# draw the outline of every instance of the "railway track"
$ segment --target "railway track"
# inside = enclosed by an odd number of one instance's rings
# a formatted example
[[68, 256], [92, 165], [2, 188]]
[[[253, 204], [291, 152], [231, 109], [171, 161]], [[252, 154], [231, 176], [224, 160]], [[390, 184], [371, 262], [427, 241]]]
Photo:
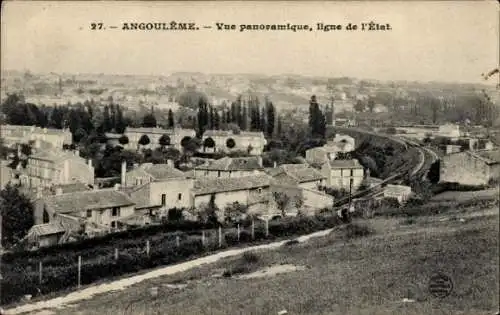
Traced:
[[[408, 165], [402, 165], [394, 171], [394, 175], [388, 177], [378, 184], [368, 189], [354, 193], [350, 196], [340, 199], [334, 203], [334, 208], [344, 208], [351, 200], [369, 197], [376, 195], [380, 192], [380, 188], [388, 184], [406, 184], [410, 181], [416, 179], [424, 180], [431, 165], [439, 159], [439, 158], [435, 152], [411, 140], [391, 137], [387, 136], [388, 139], [395, 140], [399, 143], [404, 143], [406, 148], [416, 148], [419, 153], [419, 161], [416, 166]], [[368, 134], [374, 134], [370, 132], [365, 132]]]

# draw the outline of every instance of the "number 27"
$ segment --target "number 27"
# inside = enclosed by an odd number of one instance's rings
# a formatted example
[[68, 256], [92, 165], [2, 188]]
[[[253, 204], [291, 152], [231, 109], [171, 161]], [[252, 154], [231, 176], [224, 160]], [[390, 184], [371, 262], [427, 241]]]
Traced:
[[103, 29], [103, 23], [91, 23], [91, 30], [99, 30]]

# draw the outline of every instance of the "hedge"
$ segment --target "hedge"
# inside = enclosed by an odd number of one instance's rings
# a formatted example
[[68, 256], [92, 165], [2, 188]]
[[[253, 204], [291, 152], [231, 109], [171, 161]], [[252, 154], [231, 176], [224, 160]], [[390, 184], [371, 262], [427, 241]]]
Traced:
[[[78, 256], [82, 256], [81, 285], [90, 284], [102, 279], [106, 279], [160, 266], [182, 262], [220, 249], [245, 243], [256, 243], [264, 240], [269, 241], [279, 237], [296, 236], [334, 227], [342, 222], [335, 214], [310, 217], [288, 217], [281, 220], [269, 222], [269, 235], [266, 237], [265, 224], [261, 221], [255, 221], [254, 240], [250, 231], [251, 222], [241, 222], [240, 227], [240, 240], [238, 241], [236, 227], [223, 228], [223, 244], [219, 248], [218, 237], [218, 229], [211, 229], [205, 230], [205, 239], [207, 243], [203, 246], [201, 239], [201, 229], [196, 231], [188, 228], [189, 223], [176, 223], [175, 227], [183, 227], [185, 232], [171, 230], [174, 225], [165, 225], [158, 227], [152, 227], [125, 232], [79, 243], [63, 245], [31, 252], [8, 253], [4, 255], [2, 263], [1, 303], [5, 304], [17, 301], [25, 294], [39, 295], [67, 289], [77, 286], [77, 268]], [[38, 284], [38, 265], [40, 261], [43, 266], [43, 282]], [[145, 252], [145, 244], [149, 239], [150, 245], [150, 253], [149, 258]], [[114, 251], [116, 247], [119, 251], [119, 260], [115, 260]], [[197, 223], [191, 223], [195, 227], [206, 227]], [[179, 248], [176, 240], [179, 235]], [[130, 239], [123, 237], [129, 235]], [[156, 235], [151, 231], [157, 231]]]

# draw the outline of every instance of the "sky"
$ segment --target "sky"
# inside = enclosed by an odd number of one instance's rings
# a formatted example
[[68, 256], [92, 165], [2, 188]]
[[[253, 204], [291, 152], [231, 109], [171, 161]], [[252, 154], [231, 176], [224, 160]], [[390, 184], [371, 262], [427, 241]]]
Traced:
[[[174, 72], [286, 74], [337, 77], [345, 76], [388, 80], [482, 82], [481, 74], [499, 66], [499, 4], [495, 1], [466, 1], [356, 2], [352, 1], [328, 2], [315, 1], [233, 2], [80, 2], [8, 1], [2, 2], [1, 37], [1, 69], [28, 70], [35, 72], [164, 75]], [[279, 23], [308, 24], [315, 28], [317, 23], [342, 25], [344, 30], [327, 32], [247, 31], [216, 31], [216, 22], [230, 24], [275, 24]], [[200, 31], [122, 31], [121, 26], [126, 22], [171, 22], [194, 22], [200, 27]], [[349, 23], [360, 25], [371, 21], [392, 26], [390, 31], [349, 31], [344, 28]], [[105, 26], [116, 25], [119, 29], [90, 30], [91, 22], [102, 22]], [[203, 25], [213, 26], [204, 30]]]

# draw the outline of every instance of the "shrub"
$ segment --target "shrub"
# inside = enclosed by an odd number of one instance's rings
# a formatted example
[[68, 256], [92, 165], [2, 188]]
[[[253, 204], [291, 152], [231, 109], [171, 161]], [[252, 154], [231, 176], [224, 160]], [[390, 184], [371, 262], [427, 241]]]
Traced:
[[349, 239], [354, 238], [364, 237], [369, 235], [373, 233], [372, 229], [366, 225], [365, 224], [351, 223], [346, 226], [345, 231], [345, 237]]

